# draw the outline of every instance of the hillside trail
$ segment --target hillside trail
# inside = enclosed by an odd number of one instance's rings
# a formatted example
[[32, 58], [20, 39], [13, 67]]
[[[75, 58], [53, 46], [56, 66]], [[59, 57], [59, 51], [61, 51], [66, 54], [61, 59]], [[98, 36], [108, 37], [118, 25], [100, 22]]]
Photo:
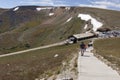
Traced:
[[13, 55], [20, 54], [31, 51], [33, 51], [46, 48], [57, 46], [65, 44], [65, 41], [61, 41], [63, 42], [60, 42], [48, 45], [38, 47], [25, 50], [15, 52], [4, 54], [0, 55], [0, 59], [2, 57], [10, 56]]
[[118, 71], [113, 70], [112, 68], [108, 66], [103, 62], [99, 60], [99, 59], [95, 57], [91, 51], [93, 48], [94, 47], [89, 47], [91, 48], [88, 48], [84, 54], [84, 56], [81, 56], [81, 54], [79, 51], [78, 64], [78, 80], [120, 80], [120, 75], [116, 72]]

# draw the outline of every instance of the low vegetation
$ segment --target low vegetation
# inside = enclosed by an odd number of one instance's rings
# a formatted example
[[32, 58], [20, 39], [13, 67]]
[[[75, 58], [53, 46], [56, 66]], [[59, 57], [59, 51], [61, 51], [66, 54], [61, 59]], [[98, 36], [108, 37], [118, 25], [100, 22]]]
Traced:
[[120, 38], [111, 38], [109, 39], [104, 39], [96, 40], [94, 46], [94, 47], [96, 51], [96, 53], [102, 56], [113, 64], [115, 64], [115, 66], [119, 68], [120, 71], [120, 46], [119, 41], [120, 43]]
[[[85, 24], [85, 21], [82, 21], [79, 17], [78, 19], [78, 14], [83, 13], [90, 14], [90, 15], [105, 24], [104, 25], [103, 27], [106, 27], [112, 29], [119, 29], [119, 25], [120, 25], [119, 21], [120, 17], [120, 13], [119, 11], [115, 11], [102, 9], [79, 7], [71, 7], [71, 9], [70, 10], [66, 10], [65, 7], [57, 8], [56, 6], [54, 9], [48, 10], [44, 10], [38, 11], [35, 9], [39, 6], [19, 6], [20, 9], [16, 11], [13, 11], [13, 9], [9, 9], [4, 11], [1, 8], [0, 12], [0, 54], [6, 54], [12, 52], [23, 50], [27, 48], [31, 48], [41, 46], [50, 44], [62, 41], [67, 39], [68, 37], [69, 36], [83, 32], [84, 32], [84, 30], [83, 28]], [[56, 14], [49, 16], [49, 12], [50, 14], [51, 12]], [[66, 21], [71, 18], [72, 18], [70, 21], [66, 22]], [[29, 46], [27, 45], [25, 44], [29, 44]], [[3, 11], [2, 13], [1, 10]]]
[[61, 65], [62, 67], [62, 62], [65, 61], [69, 61], [67, 60], [71, 59], [72, 55], [77, 53], [79, 47], [78, 44], [73, 44], [75, 45], [65, 45], [54, 47], [49, 48], [40, 50], [33, 51], [17, 55], [16, 55], [5, 57], [0, 58], [0, 80], [35, 80], [35, 78], [41, 78], [47, 76], [45, 75], [50, 76], [53, 74], [59, 74], [60, 70]]
[[[82, 27], [81, 27], [84, 22], [85, 21], [83, 21], [79, 18], [76, 17], [74, 18], [69, 22], [65, 23], [66, 20], [64, 20], [60, 23], [56, 24], [55, 23], [47, 25], [43, 25], [43, 27], [41, 27], [39, 26], [40, 22], [38, 21], [34, 22], [33, 20], [33, 22], [29, 22], [25, 24], [24, 25], [23, 27], [19, 27], [19, 28], [13, 30], [13, 33], [10, 34], [9, 33], [3, 36], [5, 42], [3, 42], [2, 38], [0, 41], [1, 46], [0, 44], [0, 54], [5, 54], [17, 51], [24, 50], [29, 48], [33, 48], [36, 47], [50, 44], [62, 41], [67, 39], [68, 37], [69, 36], [73, 34], [77, 34], [81, 32], [82, 31]], [[9, 36], [7, 38], [6, 36], [9, 34]], [[18, 35], [14, 35], [16, 34], [18, 33]], [[60, 17], [55, 18], [57, 19]], [[67, 20], [69, 18], [68, 16]], [[30, 44], [28, 45], [25, 44]], [[9, 39], [10, 38], [12, 39]]]

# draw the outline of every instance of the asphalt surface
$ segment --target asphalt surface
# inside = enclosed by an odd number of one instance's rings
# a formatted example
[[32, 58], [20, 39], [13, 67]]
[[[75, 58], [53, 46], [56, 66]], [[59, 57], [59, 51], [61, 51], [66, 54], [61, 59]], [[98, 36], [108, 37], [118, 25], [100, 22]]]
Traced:
[[118, 71], [113, 70], [112, 68], [108, 66], [104, 63], [95, 57], [92, 52], [91, 53], [92, 48], [88, 48], [86, 52], [85, 51], [84, 56], [81, 56], [81, 54], [79, 51], [78, 66], [78, 72], [79, 72], [78, 76], [78, 80], [120, 80], [120, 75], [116, 72]]

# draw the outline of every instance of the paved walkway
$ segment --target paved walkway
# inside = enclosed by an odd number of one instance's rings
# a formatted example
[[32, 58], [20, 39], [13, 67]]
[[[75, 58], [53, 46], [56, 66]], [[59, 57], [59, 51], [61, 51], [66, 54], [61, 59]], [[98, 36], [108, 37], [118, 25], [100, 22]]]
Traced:
[[87, 51], [86, 51], [84, 56], [81, 56], [79, 52], [78, 65], [78, 72], [79, 72], [78, 76], [78, 80], [120, 80], [120, 77], [118, 73], [110, 67], [109, 67], [105, 64], [99, 60], [94, 56], [92, 55], [94, 54], [89, 51], [93, 49], [92, 48], [88, 48]]

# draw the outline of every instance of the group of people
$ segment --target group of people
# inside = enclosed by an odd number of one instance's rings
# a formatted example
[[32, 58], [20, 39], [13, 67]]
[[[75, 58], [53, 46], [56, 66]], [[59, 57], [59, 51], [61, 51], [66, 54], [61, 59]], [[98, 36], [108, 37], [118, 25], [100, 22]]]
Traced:
[[89, 47], [93, 46], [93, 42], [91, 40], [88, 44], [87, 46], [84, 42], [81, 42], [80, 46], [81, 56], [83, 56], [85, 51], [86, 51], [86, 48]]

